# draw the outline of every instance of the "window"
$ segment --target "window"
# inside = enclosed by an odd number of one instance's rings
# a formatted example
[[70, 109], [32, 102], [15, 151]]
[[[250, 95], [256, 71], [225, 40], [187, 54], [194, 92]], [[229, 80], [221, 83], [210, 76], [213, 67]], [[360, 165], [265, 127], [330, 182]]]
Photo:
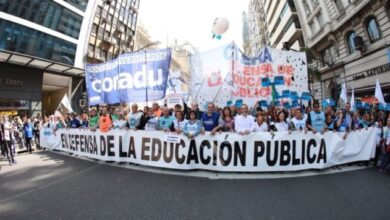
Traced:
[[55, 61], [72, 65], [74, 64], [75, 55], [76, 51], [76, 45], [74, 44], [47, 34], [15, 23], [0, 19], [0, 49], [4, 49], [34, 56]]
[[324, 20], [322, 12], [321, 12], [317, 15], [317, 19], [320, 27], [322, 27], [324, 24]]
[[331, 46], [325, 49], [320, 52], [321, 53], [321, 57], [323, 62], [322, 63], [322, 67], [329, 65], [327, 64], [331, 65], [335, 63], [336, 59], [340, 58], [339, 57], [334, 46]]
[[370, 18], [369, 18], [366, 24], [366, 28], [371, 42], [374, 42], [380, 39], [381, 37], [380, 31], [378, 27], [378, 24], [375, 18], [376, 17], [372, 17]]
[[309, 6], [306, 0], [302, 0], [303, 7], [307, 16], [308, 15], [311, 13], [310, 10]]
[[352, 31], [348, 33], [347, 36], [347, 42], [349, 53], [352, 54], [355, 50], [354, 37], [355, 39], [356, 35], [354, 31]]
[[309, 25], [311, 32], [312, 36], [315, 35], [316, 30], [315, 25], [316, 24], [312, 21], [313, 22], [309, 23]]
[[[0, 11], [22, 18], [43, 26], [67, 35], [76, 39], [78, 39], [82, 20], [81, 16], [67, 9], [53, 1], [49, 0], [19, 0], [17, 1], [10, 1], [6, 4], [0, 4]], [[77, 1], [82, 2], [82, 0]]]
[[339, 12], [345, 11], [344, 10], [344, 6], [341, 0], [334, 0], [334, 2]]
[[317, 0], [311, 0], [313, 8], [313, 10], [317, 8], [319, 5], [319, 1]]

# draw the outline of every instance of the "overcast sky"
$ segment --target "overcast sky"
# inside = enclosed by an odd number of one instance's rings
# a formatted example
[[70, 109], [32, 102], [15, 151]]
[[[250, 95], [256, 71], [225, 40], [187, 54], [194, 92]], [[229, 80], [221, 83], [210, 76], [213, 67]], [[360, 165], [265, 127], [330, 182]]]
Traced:
[[[229, 42], [234, 41], [242, 48], [242, 11], [247, 11], [249, 0], [140, 0], [139, 21], [142, 22], [153, 40], [162, 42], [161, 48], [167, 45], [172, 45], [175, 39], [178, 39], [179, 44], [188, 41], [190, 42], [201, 51], [208, 50]], [[223, 35], [221, 40], [213, 39], [211, 31], [213, 21], [217, 17], [224, 17], [229, 20], [230, 26], [227, 32]]]

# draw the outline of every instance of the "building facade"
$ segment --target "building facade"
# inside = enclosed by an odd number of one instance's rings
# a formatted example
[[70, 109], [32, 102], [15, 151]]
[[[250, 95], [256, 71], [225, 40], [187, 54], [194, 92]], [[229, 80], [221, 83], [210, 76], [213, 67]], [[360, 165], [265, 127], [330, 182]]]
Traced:
[[139, 0], [25, 0], [2, 0], [0, 4], [0, 112], [5, 111], [16, 112], [21, 115], [51, 114], [57, 109], [64, 95], [68, 95], [74, 111], [79, 111], [85, 103], [84, 68], [86, 62], [95, 63], [110, 59], [125, 51], [132, 51], [139, 4]]
[[267, 32], [268, 28], [266, 20], [266, 16], [264, 12], [264, 0], [252, 0], [249, 2], [247, 18], [248, 26], [248, 44], [243, 46], [245, 54], [251, 57], [256, 56], [260, 51], [263, 48], [269, 44], [267, 36]]
[[304, 48], [304, 41], [302, 31], [299, 20], [294, 1], [290, 0], [281, 0], [277, 1], [267, 0], [251, 0], [248, 9], [249, 35], [250, 46], [247, 52], [248, 55], [253, 56], [257, 54], [265, 46], [269, 46], [278, 49], [290, 49], [299, 51]]
[[380, 81], [385, 98], [389, 103], [390, 83], [390, 57], [388, 56], [390, 36], [390, 2], [386, 0], [326, 0], [322, 1], [314, 0], [295, 0], [296, 5], [303, 31], [306, 45], [314, 55], [313, 60], [313, 64], [321, 74], [321, 80], [313, 83], [311, 89], [316, 99], [332, 98], [338, 100], [340, 89], [340, 84], [345, 82], [349, 93], [354, 87], [355, 97], [360, 98], [374, 95], [374, 91], [376, 79]]
[[104, 1], [99, 1], [95, 11], [89, 39], [88, 41], [87, 56], [86, 63], [100, 63], [111, 60], [119, 56], [120, 54], [134, 51], [134, 46], [140, 0], [106, 0]]

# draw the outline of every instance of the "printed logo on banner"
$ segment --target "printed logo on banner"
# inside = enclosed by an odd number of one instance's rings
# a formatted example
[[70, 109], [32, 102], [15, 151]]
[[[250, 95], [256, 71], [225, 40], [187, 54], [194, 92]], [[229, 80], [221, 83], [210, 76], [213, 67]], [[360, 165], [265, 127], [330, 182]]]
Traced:
[[86, 68], [86, 81], [89, 100], [89, 105], [104, 104], [111, 104], [123, 102], [138, 102], [148, 100], [152, 101], [161, 99], [165, 97], [171, 54], [170, 49], [160, 49], [144, 52], [121, 54], [118, 58], [103, 64], [88, 64]]

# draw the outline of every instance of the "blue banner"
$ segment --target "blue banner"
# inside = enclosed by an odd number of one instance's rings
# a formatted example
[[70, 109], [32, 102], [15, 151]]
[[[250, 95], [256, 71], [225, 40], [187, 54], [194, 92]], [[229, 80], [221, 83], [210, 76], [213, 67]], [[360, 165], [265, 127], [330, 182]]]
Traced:
[[125, 102], [134, 102], [153, 101], [163, 99], [165, 96], [170, 63], [171, 57], [171, 53], [170, 49], [159, 49], [157, 50], [143, 51], [135, 53], [122, 54], [118, 58], [103, 64], [87, 64], [86, 69], [86, 82], [89, 100], [89, 105], [106, 104], [111, 104]]

